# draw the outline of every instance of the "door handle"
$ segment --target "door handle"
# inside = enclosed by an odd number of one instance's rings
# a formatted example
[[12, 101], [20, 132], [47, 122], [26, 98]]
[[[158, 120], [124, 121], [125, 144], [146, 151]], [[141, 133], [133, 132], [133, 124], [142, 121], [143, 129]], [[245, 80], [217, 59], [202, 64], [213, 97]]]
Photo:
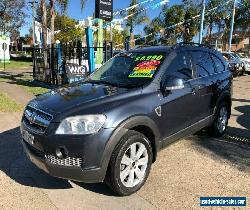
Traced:
[[199, 86], [196, 86], [192, 88], [192, 94], [195, 95], [197, 91], [201, 89], [201, 88], [200, 84]]
[[197, 88], [196, 90], [196, 88], [192, 88], [192, 95], [195, 95], [196, 93]]

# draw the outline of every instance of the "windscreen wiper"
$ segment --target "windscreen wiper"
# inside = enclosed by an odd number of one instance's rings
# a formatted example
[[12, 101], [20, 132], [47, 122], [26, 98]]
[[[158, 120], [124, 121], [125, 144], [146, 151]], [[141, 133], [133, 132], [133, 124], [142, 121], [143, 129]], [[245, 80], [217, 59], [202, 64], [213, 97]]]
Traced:
[[104, 80], [88, 80], [85, 82], [89, 83], [98, 84], [103, 84], [113, 86], [119, 86], [119, 84], [114, 83]]
[[130, 84], [118, 83], [114, 83], [104, 80], [89, 80], [85, 82], [87, 82], [97, 84], [103, 84], [113, 86], [125, 88], [135, 88], [142, 87], [142, 84], [141, 86], [137, 84]]

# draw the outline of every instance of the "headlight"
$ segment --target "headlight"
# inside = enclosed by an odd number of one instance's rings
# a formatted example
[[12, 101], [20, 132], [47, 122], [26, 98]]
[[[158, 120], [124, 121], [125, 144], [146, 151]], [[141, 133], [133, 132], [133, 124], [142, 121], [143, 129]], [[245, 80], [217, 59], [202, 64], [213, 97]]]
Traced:
[[237, 62], [235, 66], [238, 67], [239, 67], [239, 64]]
[[106, 116], [104, 115], [82, 115], [84, 116], [79, 116], [69, 117], [63, 120], [60, 124], [56, 131], [56, 134], [71, 134], [75, 135], [92, 134], [98, 132], [101, 128], [105, 122], [106, 118]]

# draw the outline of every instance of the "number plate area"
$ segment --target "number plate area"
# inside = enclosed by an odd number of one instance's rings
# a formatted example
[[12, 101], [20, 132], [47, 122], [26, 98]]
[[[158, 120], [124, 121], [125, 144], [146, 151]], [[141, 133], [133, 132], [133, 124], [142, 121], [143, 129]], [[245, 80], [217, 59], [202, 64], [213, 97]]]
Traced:
[[28, 143], [32, 145], [34, 144], [34, 136], [27, 131], [26, 130], [22, 130], [22, 136], [24, 140]]

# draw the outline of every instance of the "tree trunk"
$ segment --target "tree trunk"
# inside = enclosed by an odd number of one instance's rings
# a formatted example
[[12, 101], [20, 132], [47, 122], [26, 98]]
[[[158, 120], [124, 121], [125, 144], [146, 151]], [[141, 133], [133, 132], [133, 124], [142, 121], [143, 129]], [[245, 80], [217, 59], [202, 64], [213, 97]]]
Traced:
[[45, 0], [41, 0], [42, 14], [42, 36], [43, 34], [42, 39], [43, 49], [46, 49], [47, 47], [47, 13], [46, 6], [46, 2]]
[[133, 26], [131, 26], [130, 29], [130, 48], [134, 48], [135, 46], [134, 35], [133, 30]]
[[209, 26], [209, 39], [211, 42], [212, 32], [213, 26], [212, 22]]
[[45, 73], [46, 71], [47, 66], [48, 68], [47, 57], [47, 15], [46, 4], [46, 0], [41, 0], [42, 14], [42, 45], [44, 57], [44, 61]]
[[55, 0], [50, 0], [50, 5], [51, 9], [50, 7], [51, 11], [51, 24], [50, 22], [51, 26], [50, 25], [51, 33], [51, 44], [54, 44], [55, 43], [54, 36], [54, 29], [55, 15], [55, 7], [54, 9], [55, 4]]

